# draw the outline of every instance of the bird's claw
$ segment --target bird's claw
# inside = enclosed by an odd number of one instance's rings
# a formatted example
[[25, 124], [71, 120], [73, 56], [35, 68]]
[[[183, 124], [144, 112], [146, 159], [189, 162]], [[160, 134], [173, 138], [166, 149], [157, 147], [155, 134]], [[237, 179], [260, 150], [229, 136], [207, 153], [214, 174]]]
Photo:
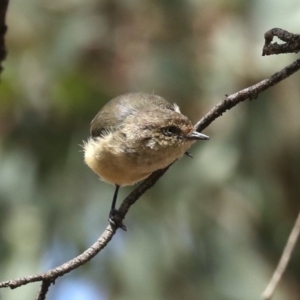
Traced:
[[191, 158], [193, 158], [192, 154], [190, 152], [186, 151], [185, 154], [187, 156]]
[[121, 228], [122, 230], [127, 231], [127, 229], [125, 225], [123, 224], [122, 220], [118, 217], [119, 211], [116, 209], [112, 209], [110, 212], [108, 222], [109, 220], [109, 223], [113, 226], [118, 227], [116, 228]]

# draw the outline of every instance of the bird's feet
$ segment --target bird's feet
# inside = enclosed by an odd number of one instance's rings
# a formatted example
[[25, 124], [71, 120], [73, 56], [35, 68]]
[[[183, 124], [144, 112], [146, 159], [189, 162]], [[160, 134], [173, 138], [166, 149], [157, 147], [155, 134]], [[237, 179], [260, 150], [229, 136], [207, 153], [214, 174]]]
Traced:
[[185, 155], [191, 158], [193, 158], [192, 154], [188, 151], [187, 152], [186, 150]]
[[117, 209], [112, 209], [110, 212], [108, 222], [113, 226], [118, 227], [116, 228], [121, 228], [122, 230], [127, 231], [127, 229], [125, 225], [124, 225]]

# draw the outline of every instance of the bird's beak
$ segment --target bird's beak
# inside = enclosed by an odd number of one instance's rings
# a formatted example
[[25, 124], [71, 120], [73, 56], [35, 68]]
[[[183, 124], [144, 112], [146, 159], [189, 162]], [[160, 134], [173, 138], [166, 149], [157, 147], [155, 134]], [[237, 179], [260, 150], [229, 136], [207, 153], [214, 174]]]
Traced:
[[203, 134], [195, 131], [191, 133], [188, 137], [188, 139], [195, 140], [208, 140], [209, 138], [209, 136]]

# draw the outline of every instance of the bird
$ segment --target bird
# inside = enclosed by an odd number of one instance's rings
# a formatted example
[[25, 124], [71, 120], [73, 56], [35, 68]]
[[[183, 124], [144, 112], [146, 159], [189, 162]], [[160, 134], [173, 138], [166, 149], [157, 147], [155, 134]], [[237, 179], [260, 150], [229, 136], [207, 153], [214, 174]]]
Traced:
[[109, 220], [110, 224], [126, 230], [126, 226], [122, 223], [116, 221], [115, 216], [118, 212], [116, 208], [117, 197], [120, 187], [132, 185], [146, 178], [156, 171], [164, 168], [171, 164], [185, 154], [192, 157], [188, 150], [195, 141], [210, 139], [207, 135], [197, 132], [189, 119], [181, 113], [178, 105], [169, 103], [168, 101], [158, 95], [139, 92], [134, 92], [121, 95], [107, 102], [92, 120], [90, 130], [90, 136], [87, 141], [83, 143], [84, 160], [88, 167], [99, 176], [101, 180], [114, 185], [115, 189], [110, 209]]

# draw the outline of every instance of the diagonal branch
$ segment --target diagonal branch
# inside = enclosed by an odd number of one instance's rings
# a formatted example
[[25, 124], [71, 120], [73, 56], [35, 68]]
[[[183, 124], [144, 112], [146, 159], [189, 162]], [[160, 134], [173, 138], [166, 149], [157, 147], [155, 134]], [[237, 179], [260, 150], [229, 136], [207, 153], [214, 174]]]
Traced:
[[84, 264], [90, 260], [106, 246], [113, 236], [115, 234], [116, 230], [108, 226], [97, 241], [80, 255], [65, 263], [60, 266], [50, 270], [44, 273], [22, 277], [13, 280], [5, 281], [0, 283], [0, 288], [5, 287], [9, 287], [13, 289], [32, 282], [47, 281], [51, 283], [55, 281], [55, 279], [66, 274]]
[[279, 262], [275, 271], [274, 272], [272, 277], [270, 281], [262, 295], [263, 299], [267, 300], [271, 299], [276, 288], [282, 276], [285, 271], [294, 249], [298, 239], [300, 231], [300, 212], [293, 227], [283, 252]]
[[[248, 100], [254, 99], [262, 92], [293, 74], [300, 69], [300, 58], [293, 63], [276, 73], [268, 79], [266, 79], [250, 87], [228, 96], [218, 104], [198, 122], [195, 125], [198, 131], [201, 131], [210, 125], [216, 118], [220, 117], [223, 113], [232, 108], [239, 103]], [[57, 278], [84, 264], [90, 260], [104, 248], [112, 238], [117, 229], [109, 225], [95, 243], [83, 253], [60, 266], [41, 274], [28, 276], [3, 282], [0, 283], [0, 288], [6, 287], [15, 288], [33, 282], [47, 280], [53, 281]], [[150, 188], [155, 184], [162, 175], [166, 172], [169, 167], [156, 171], [137, 187], [122, 203], [120, 207], [118, 216], [120, 219], [124, 219], [131, 205], [132, 205]]]
[[[116, 228], [109, 225], [108, 226], [96, 242], [80, 255], [65, 263], [59, 266], [44, 273], [22, 277], [13, 280], [5, 281], [0, 283], [0, 288], [9, 287], [13, 289], [32, 282], [38, 282], [40, 281], [49, 283], [48, 287], [53, 282], [59, 277], [64, 275], [84, 264], [89, 261], [103, 249], [109, 242], [112, 238], [116, 232]], [[136, 200], [150, 188], [154, 185], [159, 178], [167, 171], [168, 167], [157, 171], [152, 174], [133, 191], [130, 195], [126, 197], [121, 206], [119, 210], [120, 211], [120, 215], [124, 218], [128, 211], [131, 205], [133, 205]], [[40, 292], [43, 290], [42, 286]]]
[[218, 104], [200, 120], [196, 123], [195, 128], [200, 132], [213, 122], [216, 118], [220, 117], [223, 113], [232, 108], [239, 103], [248, 100], [256, 99], [260, 93], [264, 91], [290, 76], [300, 69], [300, 59], [297, 60], [280, 71], [276, 73], [269, 78], [262, 81], [250, 87], [244, 89], [234, 94], [230, 95], [226, 95], [225, 99]]
[[[48, 290], [51, 284], [59, 277], [75, 269], [89, 261], [103, 249], [110, 241], [116, 232], [117, 228], [109, 225], [96, 242], [80, 255], [65, 263], [60, 266], [43, 273], [6, 281], [0, 283], [0, 288], [6, 287], [15, 288], [33, 282], [42, 281], [41, 287], [36, 299], [41, 300], [45, 299]], [[232, 108], [239, 103], [248, 100], [256, 99], [259, 94], [293, 74], [300, 69], [300, 58], [293, 63], [276, 73], [268, 79], [266, 79], [248, 88], [246, 88], [232, 95], [228, 95], [200, 120], [196, 123], [195, 127], [197, 131], [201, 131], [210, 125], [216, 118], [220, 117], [223, 113]], [[170, 168], [168, 167], [157, 171], [152, 174], [143, 182], [124, 200], [119, 209], [119, 213], [117, 216], [120, 220], [124, 219], [131, 205], [132, 205], [150, 188], [154, 185], [163, 174]]]

